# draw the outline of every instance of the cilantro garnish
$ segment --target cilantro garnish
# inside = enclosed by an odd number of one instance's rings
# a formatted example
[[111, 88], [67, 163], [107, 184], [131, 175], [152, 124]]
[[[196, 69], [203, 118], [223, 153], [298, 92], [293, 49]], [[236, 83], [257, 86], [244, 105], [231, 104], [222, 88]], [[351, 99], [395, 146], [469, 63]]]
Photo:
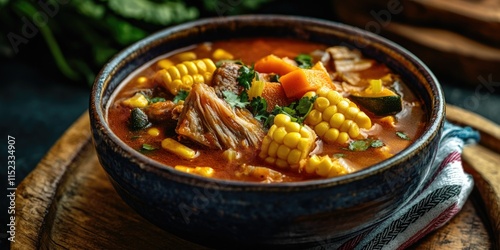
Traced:
[[253, 68], [254, 67], [249, 67], [244, 65], [238, 70], [239, 74], [237, 80], [240, 86], [241, 86], [246, 90], [248, 90], [251, 86], [251, 84], [253, 80], [256, 76], [257, 75]]
[[157, 149], [157, 148], [150, 144], [145, 143], [143, 144], [142, 145], [140, 149], [140, 152], [145, 153], [153, 151]]
[[295, 62], [297, 62], [298, 66], [298, 67], [306, 69], [310, 69], [313, 65], [312, 61], [312, 57], [310, 55], [306, 54], [299, 54], [298, 56], [294, 58]]
[[384, 146], [384, 143], [380, 140], [368, 139], [364, 139], [362, 140], [355, 140], [350, 142], [348, 148], [349, 150], [354, 151], [365, 151], [371, 147], [376, 148]]
[[178, 103], [180, 101], [184, 101], [187, 97], [189, 93], [188, 91], [184, 90], [179, 90], [177, 94], [173, 99], [174, 104], [175, 103]]
[[166, 100], [165, 98], [161, 97], [154, 97], [150, 99], [149, 100], [150, 103], [165, 102]]
[[317, 97], [315, 96], [310, 98], [308, 97], [303, 97], [297, 101], [293, 102], [287, 106], [276, 106], [271, 113], [267, 119], [264, 123], [264, 126], [269, 127], [273, 124], [275, 116], [279, 114], [285, 114], [291, 117], [291, 121], [298, 122], [296, 123], [302, 124], [309, 113], [312, 110], [314, 102]]
[[[233, 107], [245, 108], [245, 106], [249, 103], [246, 101], [242, 101], [238, 95], [235, 93], [227, 90], [222, 92], [224, 96], [224, 100], [232, 107], [235, 108]], [[247, 98], [248, 100], [248, 97]]]
[[396, 134], [397, 136], [404, 140], [410, 140], [409, 136], [403, 132], [397, 131]]

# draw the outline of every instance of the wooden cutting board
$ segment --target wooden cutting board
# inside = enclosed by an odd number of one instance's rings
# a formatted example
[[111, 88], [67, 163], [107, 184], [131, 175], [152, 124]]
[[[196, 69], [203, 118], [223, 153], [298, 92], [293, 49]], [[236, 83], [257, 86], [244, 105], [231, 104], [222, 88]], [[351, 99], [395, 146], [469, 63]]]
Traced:
[[[125, 204], [114, 190], [98, 161], [92, 144], [88, 114], [84, 113], [65, 133], [56, 143], [30, 174], [21, 182], [16, 191], [16, 237], [10, 249], [37, 249], [41, 248], [56, 249], [64, 248], [75, 249], [207, 249], [176, 237], [160, 229], [146, 221]], [[449, 120], [459, 124], [471, 126], [480, 131], [482, 136], [480, 144], [465, 147], [463, 156], [465, 169], [474, 176], [475, 188], [462, 210], [448, 224], [427, 236], [411, 248], [414, 249], [484, 249], [499, 248], [500, 222], [500, 127], [474, 114], [453, 106], [447, 106], [447, 116]]]

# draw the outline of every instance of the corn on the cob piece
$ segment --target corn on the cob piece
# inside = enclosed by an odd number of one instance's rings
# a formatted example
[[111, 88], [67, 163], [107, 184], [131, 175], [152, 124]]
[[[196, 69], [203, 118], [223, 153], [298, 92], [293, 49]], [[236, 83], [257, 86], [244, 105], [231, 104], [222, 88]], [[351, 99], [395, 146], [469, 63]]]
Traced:
[[313, 155], [306, 159], [304, 164], [304, 168], [307, 173], [311, 174], [315, 174], [322, 177], [331, 177], [348, 174], [353, 171], [351, 169], [347, 168], [340, 163], [338, 159], [329, 157], [328, 155], [323, 156]]
[[198, 156], [198, 152], [182, 144], [171, 138], [167, 138], [163, 140], [162, 140], [161, 144], [162, 148], [170, 152], [175, 154], [180, 157], [184, 159], [188, 159], [188, 160], [196, 158]]
[[306, 118], [304, 123], [312, 127], [318, 136], [327, 143], [335, 143], [344, 144], [350, 139], [357, 138], [360, 134], [360, 128], [369, 129], [372, 125], [370, 118], [365, 113], [359, 109], [355, 103], [344, 97], [336, 91], [325, 87], [322, 87], [316, 91], [317, 97], [313, 106], [313, 108]]
[[209, 167], [201, 167], [197, 166], [195, 167], [191, 167], [180, 165], [176, 165], [174, 168], [177, 170], [188, 173], [200, 175], [206, 177], [212, 177], [215, 172], [215, 171], [213, 168]]
[[173, 95], [177, 95], [180, 90], [185, 90], [189, 91], [194, 83], [204, 83], [209, 84], [211, 81], [213, 72], [215, 71], [216, 67], [213, 61], [209, 58], [199, 59], [200, 60], [185, 61], [179, 64], [158, 71], [155, 77], [158, 81], [163, 83], [166, 87]]
[[316, 139], [316, 135], [312, 129], [307, 126], [303, 126], [295, 122], [292, 122], [290, 117], [284, 114], [278, 114], [274, 119], [274, 123], [269, 130], [267, 135], [263, 139], [259, 157], [269, 164], [275, 165], [282, 168], [288, 167], [294, 169], [298, 168], [301, 160], [306, 158], [313, 148]]

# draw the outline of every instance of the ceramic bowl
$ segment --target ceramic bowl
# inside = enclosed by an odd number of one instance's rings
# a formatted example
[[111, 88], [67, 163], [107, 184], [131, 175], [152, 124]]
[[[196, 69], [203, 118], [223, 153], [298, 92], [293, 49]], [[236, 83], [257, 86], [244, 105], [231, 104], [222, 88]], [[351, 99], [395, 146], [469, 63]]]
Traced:
[[[93, 139], [99, 160], [116, 190], [125, 202], [146, 219], [161, 228], [179, 237], [211, 247], [235, 246], [252, 248], [269, 246], [286, 248], [295, 247], [336, 246], [339, 242], [365, 230], [377, 222], [386, 218], [412, 198], [427, 175], [437, 150], [445, 114], [444, 97], [438, 82], [429, 69], [416, 57], [400, 46], [379, 36], [357, 28], [335, 22], [302, 17], [273, 15], [247, 15], [204, 19], [164, 29], [145, 38], [120, 52], [106, 64], [97, 77], [93, 86], [89, 109]], [[359, 49], [365, 55], [386, 64], [405, 79], [407, 84], [425, 103], [426, 120], [425, 131], [412, 145], [388, 160], [348, 175], [327, 179], [290, 183], [276, 183], [270, 184], [239, 182], [205, 178], [184, 173], [150, 159], [124, 144], [111, 130], [106, 121], [106, 108], [113, 93], [127, 76], [146, 63], [160, 55], [190, 45], [212, 40], [255, 36], [287, 37], [335, 45], [339, 44]]]

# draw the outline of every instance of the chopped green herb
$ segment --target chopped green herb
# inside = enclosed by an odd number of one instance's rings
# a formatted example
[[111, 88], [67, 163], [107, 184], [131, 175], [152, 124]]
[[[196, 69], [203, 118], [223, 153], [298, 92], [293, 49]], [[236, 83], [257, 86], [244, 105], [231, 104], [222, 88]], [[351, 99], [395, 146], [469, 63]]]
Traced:
[[371, 147], [376, 148], [384, 146], [384, 143], [380, 140], [366, 139], [362, 139], [364, 140], [355, 140], [350, 142], [349, 144], [348, 149], [352, 151], [365, 151]]
[[267, 111], [267, 101], [263, 98], [260, 96], [256, 96], [258, 97], [254, 97], [250, 102], [250, 108], [256, 120], [264, 121], [269, 115], [269, 113]]
[[216, 67], [220, 67], [223, 63], [233, 63], [241, 65], [245, 65], [244, 64], [241, 60], [220, 60], [215, 63]]
[[297, 62], [297, 63], [300, 68], [309, 69], [313, 66], [312, 59], [312, 58], [310, 55], [306, 54], [299, 54], [298, 56], [293, 59]]
[[152, 145], [144, 143], [145, 144], [142, 144], [141, 150], [152, 151], [158, 149]]
[[245, 108], [245, 107], [248, 103], [249, 102], [242, 101], [238, 95], [236, 93], [229, 91], [225, 90], [227, 91], [223, 91], [224, 98], [227, 103], [232, 107], [235, 108], [233, 107]]
[[404, 140], [410, 140], [409, 136], [403, 132], [397, 131], [396, 134], [397, 136]]
[[256, 76], [256, 72], [254, 71], [253, 67], [249, 67], [244, 65], [238, 70], [239, 74], [237, 80], [240, 86], [241, 86], [246, 90], [248, 90], [251, 86], [251, 84], [253, 80]]
[[336, 158], [341, 158], [345, 157], [345, 154], [339, 153], [335, 154], [333, 154], [333, 157]]
[[376, 148], [384, 146], [384, 143], [380, 140], [374, 140], [372, 141], [370, 146]]
[[181, 91], [178, 91], [177, 95], [173, 98], [173, 102], [176, 103], [178, 103], [180, 101], [184, 101], [187, 97], [189, 93], [190, 92], [183, 90], [179, 90]]
[[150, 99], [149, 100], [150, 103], [165, 102], [166, 100], [165, 98], [161, 97], [154, 97]]

